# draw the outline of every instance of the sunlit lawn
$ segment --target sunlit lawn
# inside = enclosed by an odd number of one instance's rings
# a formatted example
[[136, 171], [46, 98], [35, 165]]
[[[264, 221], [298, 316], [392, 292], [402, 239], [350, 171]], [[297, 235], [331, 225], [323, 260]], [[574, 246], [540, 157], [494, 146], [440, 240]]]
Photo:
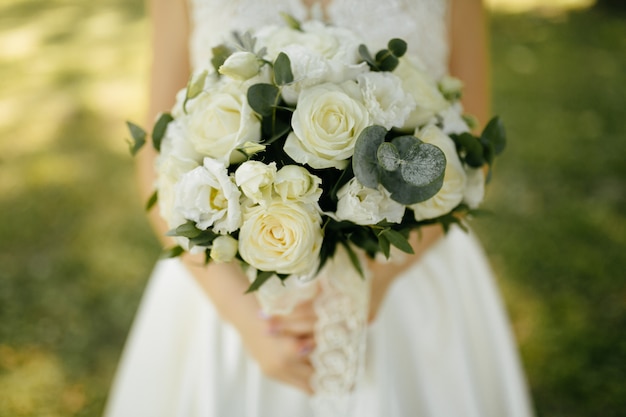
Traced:
[[[0, 416], [99, 416], [128, 327], [159, 248], [147, 224], [134, 186], [132, 161], [126, 149], [123, 119], [142, 120], [145, 103], [145, 77], [147, 66], [147, 26], [141, 1], [103, 0], [93, 3], [56, 0], [5, 0], [0, 7], [0, 306]], [[584, 13], [546, 17], [528, 15], [494, 16], [492, 31], [493, 45], [495, 109], [507, 122], [511, 144], [498, 166], [487, 204], [497, 215], [475, 222], [494, 264], [511, 313], [539, 415], [550, 416], [626, 415], [626, 304], [625, 135], [626, 27], [623, 17]]]

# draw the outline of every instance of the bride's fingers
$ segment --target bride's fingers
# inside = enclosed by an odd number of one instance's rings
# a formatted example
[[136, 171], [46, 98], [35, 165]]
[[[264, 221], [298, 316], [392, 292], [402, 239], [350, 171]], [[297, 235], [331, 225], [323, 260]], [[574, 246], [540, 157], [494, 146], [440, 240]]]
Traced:
[[282, 318], [274, 318], [267, 321], [267, 332], [272, 335], [303, 337], [309, 337], [313, 335], [315, 329], [316, 317], [311, 318], [304, 318], [296, 319], [290, 318], [286, 319]]

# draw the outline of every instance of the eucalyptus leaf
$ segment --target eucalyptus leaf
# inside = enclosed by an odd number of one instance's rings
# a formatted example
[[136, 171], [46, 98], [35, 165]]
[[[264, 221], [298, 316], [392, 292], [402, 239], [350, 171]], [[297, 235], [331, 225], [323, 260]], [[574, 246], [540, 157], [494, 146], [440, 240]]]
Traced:
[[390, 243], [389, 241], [384, 234], [380, 233], [377, 236], [380, 249], [386, 259], [389, 259], [390, 255]]
[[380, 167], [387, 171], [395, 171], [400, 166], [401, 162], [400, 155], [398, 149], [391, 143], [387, 142], [383, 142], [378, 148], [377, 153], [377, 159]]
[[174, 120], [173, 116], [168, 113], [162, 113], [155, 124], [152, 133], [152, 137], [153, 145], [154, 149], [160, 152], [161, 143], [166, 131], [167, 127], [170, 122]]
[[385, 49], [378, 52], [376, 58], [377, 65], [380, 71], [386, 71], [390, 72], [394, 70], [398, 66], [399, 62], [398, 58], [391, 53], [390, 51]]
[[371, 69], [376, 71], [378, 70], [378, 66], [374, 58], [373, 58], [366, 45], [362, 44], [360, 44], [358, 50], [359, 54], [364, 61], [369, 65]]
[[193, 221], [189, 220], [187, 222], [181, 225], [174, 229], [167, 232], [165, 236], [176, 236], [185, 237], [190, 239], [194, 238], [198, 236], [202, 233], [202, 230], [198, 229]]
[[392, 39], [388, 42], [388, 48], [393, 55], [398, 58], [403, 56], [406, 53], [407, 49], [407, 44], [404, 40], [396, 38]]
[[391, 194], [391, 198], [398, 203], [406, 205], [412, 205], [427, 200], [432, 197], [440, 190], [443, 185], [443, 174], [440, 179], [433, 181], [431, 184], [419, 187], [408, 185], [402, 178], [399, 170], [395, 172], [388, 172], [380, 177], [381, 183]]
[[146, 137], [147, 135], [144, 129], [137, 125], [131, 122], [127, 121], [126, 123], [129, 130], [132, 138], [132, 142], [129, 142], [129, 148], [132, 156], [136, 155], [139, 150], [143, 147], [146, 142]]
[[407, 184], [416, 187], [423, 187], [428, 186], [443, 178], [445, 172], [446, 162], [445, 154], [437, 147], [431, 144], [422, 142], [414, 136], [407, 135], [395, 138], [392, 142], [398, 149], [402, 163], [399, 170], [402, 180]]
[[260, 83], [251, 86], [248, 90], [247, 95], [248, 103], [252, 109], [262, 116], [266, 117], [270, 116], [274, 113], [275, 109], [279, 102], [280, 96], [280, 91], [276, 85]]
[[157, 202], [158, 200], [158, 191], [155, 190], [151, 195], [146, 204], [145, 209], [147, 211], [151, 210]]
[[281, 52], [276, 59], [274, 63], [274, 75], [275, 81], [277, 85], [284, 85], [293, 82], [294, 78], [291, 67], [291, 63], [289, 57], [285, 53]]
[[470, 133], [465, 132], [465, 133], [450, 136], [455, 143], [460, 155], [462, 155], [465, 163], [474, 168], [480, 167], [485, 163], [483, 145], [480, 140]]
[[354, 173], [359, 182], [366, 187], [376, 189], [379, 183], [378, 176], [378, 160], [377, 155], [378, 149], [385, 139], [387, 131], [384, 127], [375, 125], [364, 129], [356, 140], [352, 164]]

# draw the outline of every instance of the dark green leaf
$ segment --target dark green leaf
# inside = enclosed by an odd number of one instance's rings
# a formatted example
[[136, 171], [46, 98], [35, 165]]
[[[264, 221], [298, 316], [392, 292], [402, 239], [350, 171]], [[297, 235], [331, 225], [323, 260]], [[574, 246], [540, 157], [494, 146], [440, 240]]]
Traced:
[[422, 142], [414, 136], [407, 135], [395, 138], [392, 142], [397, 148], [402, 162], [400, 169], [401, 177], [405, 183], [411, 186], [418, 187], [428, 186], [442, 178], [445, 172], [446, 162], [445, 154], [437, 146], [427, 143]]
[[377, 71], [378, 71], [378, 66], [376, 62], [372, 56], [371, 55], [366, 45], [362, 44], [358, 47], [358, 51], [362, 59], [369, 65], [372, 70]]
[[495, 155], [499, 155], [506, 147], [506, 134], [504, 126], [500, 118], [497, 116], [491, 119], [483, 131], [481, 135], [481, 139], [489, 143], [493, 144], [493, 148]]
[[358, 257], [348, 242], [342, 241], [341, 242], [342, 246], [344, 246], [349, 257], [351, 262], [361, 277], [363, 278], [365, 277], [360, 261]]
[[154, 207], [158, 200], [158, 191], [155, 190], [151, 195], [146, 204], [145, 209], [147, 211], [148, 211]]
[[277, 85], [283, 85], [291, 83], [294, 79], [291, 67], [291, 63], [289, 57], [285, 53], [281, 52], [276, 59], [274, 63], [274, 75], [275, 81]]
[[384, 229], [381, 233], [385, 238], [389, 240], [390, 243], [399, 249], [406, 253], [410, 254], [414, 254], [414, 251], [408, 240], [405, 236], [398, 232], [391, 229]]
[[170, 248], [164, 249], [161, 255], [161, 258], [173, 258], [178, 257], [184, 253], [185, 251], [182, 247], [177, 245], [178, 246], [175, 246]]
[[139, 126], [131, 122], [127, 121], [127, 126], [131, 134], [132, 140], [129, 144], [130, 151], [133, 156], [142, 148], [146, 141], [146, 137], [147, 135], [145, 131]]
[[407, 44], [404, 40], [396, 38], [392, 39], [388, 42], [388, 48], [394, 56], [398, 58], [403, 56], [406, 53], [407, 49]]
[[455, 143], [460, 155], [464, 155], [463, 160], [470, 166], [474, 168], [480, 167], [485, 163], [483, 147], [480, 140], [472, 134], [466, 132], [459, 135], [452, 135], [450, 136]]
[[255, 84], [248, 89], [247, 96], [248, 102], [252, 109], [262, 116], [267, 117], [272, 115], [279, 102], [280, 94], [278, 87], [270, 84], [264, 84]]
[[384, 234], [380, 233], [377, 236], [380, 249], [384, 256], [388, 259], [389, 259], [390, 253], [390, 243], [388, 239], [386, 238]]
[[268, 280], [273, 276], [276, 274], [274, 272], [264, 271], [257, 271], [257, 274], [255, 279], [253, 282], [246, 291], [245, 294], [251, 293], [256, 291]]
[[160, 150], [162, 139], [166, 131], [167, 127], [170, 122], [174, 120], [173, 116], [168, 113], [162, 113], [155, 124], [152, 133], [152, 137], [153, 145], [154, 149], [160, 152]]
[[185, 223], [172, 230], [168, 231], [165, 236], [177, 236], [189, 238], [194, 238], [198, 236], [202, 233], [202, 230], [198, 229], [193, 221], [190, 220]]

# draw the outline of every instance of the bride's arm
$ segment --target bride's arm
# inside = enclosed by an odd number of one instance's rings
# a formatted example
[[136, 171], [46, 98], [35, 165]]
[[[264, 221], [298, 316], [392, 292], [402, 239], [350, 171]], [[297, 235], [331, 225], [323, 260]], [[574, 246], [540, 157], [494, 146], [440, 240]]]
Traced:
[[[449, 32], [450, 48], [450, 74], [464, 81], [463, 105], [466, 112], [477, 117], [480, 123], [485, 123], [489, 115], [489, 76], [487, 34], [487, 23], [484, 9], [481, 0], [451, 0], [450, 28]], [[410, 240], [415, 251], [414, 255], [408, 256], [400, 263], [383, 263], [371, 261], [370, 265], [373, 275], [370, 308], [370, 320], [374, 320], [381, 305], [388, 289], [396, 277], [422, 257], [425, 252], [443, 236], [443, 229], [439, 226], [429, 226], [423, 228], [420, 236], [416, 231], [412, 234]]]
[[[310, 317], [311, 307], [306, 305], [298, 306], [290, 320], [291, 328], [276, 334], [277, 321], [259, 318], [259, 306], [254, 296], [244, 294], [249, 284], [238, 265], [229, 263], [204, 265], [203, 256], [195, 255], [184, 255], [183, 262], [212, 302], [222, 318], [232, 324], [238, 330], [249, 353], [259, 364], [262, 370], [268, 375], [310, 393], [308, 381], [313, 371], [305, 355], [312, 347], [312, 328], [314, 319]], [[186, 85], [190, 73], [188, 49], [189, 26], [185, 0], [150, 0], [149, 4], [152, 23], [152, 49], [153, 57], [151, 71], [150, 96], [147, 125], [153, 123], [157, 114], [173, 106], [176, 93]], [[141, 192], [146, 200], [153, 191], [155, 178], [154, 163], [156, 152], [148, 145], [138, 155], [138, 175]], [[167, 246], [173, 243], [164, 236], [168, 228], [155, 209], [151, 211], [150, 220], [158, 235]]]

